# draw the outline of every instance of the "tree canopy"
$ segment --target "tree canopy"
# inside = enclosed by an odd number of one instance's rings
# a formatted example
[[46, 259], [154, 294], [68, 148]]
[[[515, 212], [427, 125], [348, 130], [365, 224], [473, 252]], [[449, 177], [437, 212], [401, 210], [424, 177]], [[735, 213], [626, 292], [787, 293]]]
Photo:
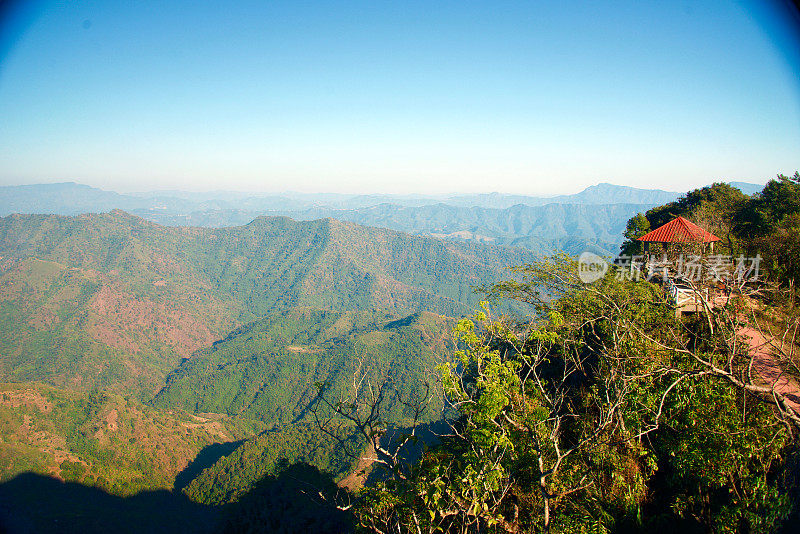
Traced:
[[791, 519], [795, 483], [790, 476], [797, 425], [783, 415], [780, 404], [745, 378], [749, 355], [740, 346], [728, 316], [719, 316], [710, 329], [703, 321], [682, 323], [654, 284], [616, 278], [614, 271], [589, 286], [577, 280], [577, 264], [566, 256], [559, 256], [518, 268], [525, 280], [494, 285], [492, 297], [538, 304], [539, 316], [522, 320], [494, 315], [487, 301], [473, 317], [461, 320], [456, 329], [461, 344], [453, 362], [439, 366], [445, 397], [456, 412], [450, 434], [401, 477], [392, 477], [364, 491], [355, 512], [362, 529], [373, 532], [638, 532], [664, 527], [691, 532], [771, 532]]
[[632, 255], [642, 251], [636, 238], [644, 234], [646, 228], [656, 228], [678, 216], [682, 216], [698, 224], [721, 238], [717, 252], [736, 256], [743, 254], [753, 257], [758, 253], [764, 260], [765, 273], [775, 282], [783, 286], [797, 286], [800, 281], [800, 218], [800, 171], [791, 176], [780, 174], [765, 185], [761, 192], [751, 196], [745, 195], [738, 189], [726, 183], [715, 183], [710, 186], [690, 191], [675, 201], [649, 210], [644, 215], [638, 214], [628, 221], [625, 235], [626, 239], [621, 248], [621, 255]]

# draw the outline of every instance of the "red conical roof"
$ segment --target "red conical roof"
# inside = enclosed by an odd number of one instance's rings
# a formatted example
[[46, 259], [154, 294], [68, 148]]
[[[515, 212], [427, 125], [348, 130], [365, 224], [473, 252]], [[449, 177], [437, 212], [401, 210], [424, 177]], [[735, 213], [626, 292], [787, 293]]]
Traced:
[[676, 243], [699, 242], [704, 243], [708, 242], [721, 241], [718, 237], [700, 227], [684, 218], [680, 216], [637, 239], [640, 241], [648, 242], [671, 243]]

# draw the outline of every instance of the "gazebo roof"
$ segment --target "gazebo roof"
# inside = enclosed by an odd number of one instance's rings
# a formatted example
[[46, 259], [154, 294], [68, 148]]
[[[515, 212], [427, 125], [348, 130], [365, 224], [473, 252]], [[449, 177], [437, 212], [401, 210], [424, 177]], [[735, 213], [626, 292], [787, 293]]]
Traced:
[[719, 241], [721, 239], [684, 218], [679, 216], [671, 221], [638, 238], [638, 241], [664, 243], [705, 243]]

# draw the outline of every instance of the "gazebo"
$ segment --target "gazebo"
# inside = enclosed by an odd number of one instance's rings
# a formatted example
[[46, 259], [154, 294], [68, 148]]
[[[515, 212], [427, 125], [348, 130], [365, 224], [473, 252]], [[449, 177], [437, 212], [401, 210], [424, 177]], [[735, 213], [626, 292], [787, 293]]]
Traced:
[[[648, 265], [653, 260], [649, 256], [649, 243], [674, 244], [700, 244], [703, 248], [709, 243], [710, 251], [713, 255], [713, 244], [721, 239], [720, 238], [680, 216], [638, 238], [644, 245]], [[694, 313], [701, 312], [709, 306], [709, 287], [705, 288], [702, 295], [697, 287], [691, 284], [682, 286], [671, 279], [668, 273], [668, 266], [663, 264], [664, 272], [662, 280], [665, 284], [665, 289], [671, 297], [676, 306], [676, 317], [684, 313]], [[652, 263], [649, 268], [653, 269]], [[698, 277], [701, 272], [697, 271]], [[715, 300], [711, 299], [712, 305]]]
[[713, 254], [713, 243], [719, 241], [720, 238], [691, 222], [683, 217], [679, 216], [665, 224], [638, 238], [638, 241], [644, 242], [646, 252], [649, 248], [649, 243], [671, 244], [675, 243], [702, 244], [710, 243], [710, 249]]

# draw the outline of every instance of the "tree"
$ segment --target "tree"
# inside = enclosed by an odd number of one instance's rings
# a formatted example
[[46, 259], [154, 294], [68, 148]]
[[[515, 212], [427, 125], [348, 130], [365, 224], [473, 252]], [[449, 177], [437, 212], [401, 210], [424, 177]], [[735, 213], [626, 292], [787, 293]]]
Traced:
[[643, 251], [642, 242], [636, 240], [650, 231], [650, 224], [648, 220], [642, 213], [639, 213], [627, 222], [626, 229], [623, 235], [626, 239], [621, 246], [620, 254], [623, 256], [633, 256], [642, 254]]
[[769, 181], [761, 192], [737, 213], [736, 218], [740, 228], [740, 232], [751, 238], [769, 235], [788, 214], [800, 213], [800, 172], [796, 172], [790, 177], [779, 173], [775, 179]]
[[770, 276], [783, 288], [789, 287], [790, 293], [794, 293], [794, 289], [800, 280], [800, 270], [798, 266], [798, 242], [800, 242], [800, 173], [796, 172], [790, 177], [778, 174], [777, 178], [767, 183], [760, 195], [751, 200], [736, 214], [735, 219], [739, 234], [746, 243], [751, 254], [759, 253], [765, 257], [765, 265]]
[[[419, 426], [429, 420], [434, 392], [429, 382], [423, 379], [419, 384], [401, 389], [386, 370], [372, 368], [363, 351], [358, 358], [358, 362], [349, 387], [341, 389], [335, 395], [330, 389], [329, 384], [322, 382], [316, 384], [317, 394], [309, 409], [318, 428], [325, 434], [337, 441], [347, 455], [356, 460], [366, 469], [371, 469], [373, 465], [379, 465], [391, 476], [404, 479], [409, 466], [405, 456], [406, 446], [417, 441], [416, 433]], [[402, 413], [407, 416], [402, 422], [391, 416], [391, 408], [398, 405], [403, 407]]]
[[683, 216], [687, 218], [693, 218], [697, 211], [708, 205], [714, 206], [711, 223], [714, 230], [718, 230], [717, 224], [727, 224], [747, 201], [749, 197], [745, 195], [737, 188], [722, 182], [716, 182], [709, 186], [697, 189], [688, 192], [675, 201], [649, 210], [646, 215], [650, 223], [653, 227], [661, 226], [677, 216]]
[[779, 280], [785, 281], [792, 289], [800, 286], [800, 211], [786, 215], [776, 226], [770, 238], [761, 240], [762, 249], [765, 253], [768, 264]]
[[735, 319], [726, 312], [693, 322], [680, 322], [655, 285], [618, 279], [615, 272], [588, 286], [579, 282], [575, 262], [563, 255], [515, 269], [521, 278], [487, 288], [491, 298], [520, 300], [535, 307], [537, 316], [523, 320], [493, 316], [488, 302], [471, 318], [460, 321], [457, 330], [461, 345], [454, 361], [439, 367], [444, 391], [458, 417], [451, 421], [452, 433], [402, 477], [391, 478], [366, 491], [354, 511], [364, 529], [379, 532], [518, 532], [541, 531], [576, 532], [603, 531], [624, 526], [642, 530], [664, 519], [710, 530], [769, 531], [777, 527], [790, 511], [789, 482], [778, 476], [785, 465], [790, 440], [799, 425], [787, 395], [752, 375], [752, 356], [735, 332]]

